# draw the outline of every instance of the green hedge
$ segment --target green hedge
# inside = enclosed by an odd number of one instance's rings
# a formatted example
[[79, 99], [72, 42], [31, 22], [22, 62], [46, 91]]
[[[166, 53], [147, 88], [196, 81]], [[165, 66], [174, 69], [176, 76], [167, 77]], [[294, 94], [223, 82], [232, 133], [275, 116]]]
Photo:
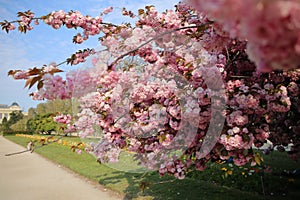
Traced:
[[22, 134], [26, 134], [31, 135], [34, 133], [30, 131], [15, 131], [11, 130], [9, 131], [2, 131], [2, 133], [0, 133], [4, 136], [11, 135]]

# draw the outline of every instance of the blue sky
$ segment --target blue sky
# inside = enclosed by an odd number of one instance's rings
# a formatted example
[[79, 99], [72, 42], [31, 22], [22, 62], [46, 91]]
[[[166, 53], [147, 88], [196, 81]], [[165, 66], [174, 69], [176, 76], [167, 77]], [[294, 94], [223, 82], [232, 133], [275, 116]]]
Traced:
[[[63, 61], [73, 53], [80, 49], [98, 47], [97, 37], [94, 37], [90, 40], [80, 45], [72, 44], [72, 37], [79, 31], [74, 31], [65, 29], [55, 30], [45, 25], [39, 25], [25, 35], [15, 31], [8, 34], [4, 31], [0, 31], [0, 104], [5, 104], [10, 105], [14, 102], [18, 103], [25, 112], [31, 107], [35, 107], [40, 101], [34, 101], [27, 95], [31, 92], [24, 88], [24, 81], [17, 81], [7, 76], [7, 72], [11, 69], [25, 69], [36, 66], [40, 66], [54, 62], [59, 63]], [[173, 5], [179, 2], [179, 0], [169, 0], [165, 1], [161, 0], [98, 0], [47, 0], [40, 1], [28, 0], [0, 0], [0, 21], [6, 20], [10, 21], [16, 19], [16, 12], [30, 10], [34, 12], [36, 16], [44, 15], [54, 10], [63, 10], [68, 11], [73, 10], [77, 10], [86, 15], [97, 16], [105, 8], [109, 6], [115, 7], [115, 11], [103, 19], [108, 22], [120, 23], [128, 19], [117, 14], [120, 9], [124, 7], [136, 13], [139, 8], [144, 8], [145, 5], [155, 5], [160, 12], [166, 9], [173, 9]], [[63, 70], [68, 70], [72, 67], [63, 66]]]

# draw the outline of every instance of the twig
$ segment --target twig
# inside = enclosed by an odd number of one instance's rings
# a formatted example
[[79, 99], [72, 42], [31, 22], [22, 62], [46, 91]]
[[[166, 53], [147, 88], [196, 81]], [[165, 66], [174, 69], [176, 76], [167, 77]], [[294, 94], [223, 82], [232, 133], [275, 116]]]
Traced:
[[[107, 48], [102, 50], [96, 51], [95, 50], [95, 54], [98, 53], [99, 53], [109, 50]], [[56, 65], [58, 66], [62, 65], [68, 62], [66, 59], [65, 61], [61, 62], [58, 64]], [[71, 56], [74, 55], [73, 53]]]
[[264, 186], [263, 177], [261, 176], [260, 175], [262, 187], [263, 194], [265, 197], [265, 190]]
[[38, 146], [32, 149], [22, 150], [24, 151], [17, 152], [6, 154], [4, 155], [6, 156], [10, 156], [24, 153], [28, 152], [32, 152], [31, 153], [36, 149], [43, 147], [56, 142], [63, 138], [65, 136], [60, 136], [60, 137], [52, 141], [47, 143], [40, 146]]
[[22, 151], [13, 153], [5, 154], [5, 156], [10, 156], [24, 153], [31, 151], [33, 150], [26, 150]]

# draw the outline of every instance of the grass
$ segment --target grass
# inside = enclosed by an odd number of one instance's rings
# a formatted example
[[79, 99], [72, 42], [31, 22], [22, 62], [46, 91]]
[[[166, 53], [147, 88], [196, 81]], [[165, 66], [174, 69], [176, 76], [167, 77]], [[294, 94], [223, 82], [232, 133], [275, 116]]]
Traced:
[[[246, 169], [234, 166], [229, 163], [225, 163], [221, 165], [213, 163], [209, 164], [207, 169], [203, 172], [191, 171], [184, 180], [178, 180], [173, 177], [167, 176], [160, 177], [157, 172], [145, 173], [130, 173], [118, 170], [116, 168], [122, 169], [136, 166], [133, 162], [132, 157], [128, 154], [123, 154], [121, 160], [122, 162], [116, 165], [109, 166], [97, 163], [95, 157], [87, 153], [77, 154], [71, 151], [69, 147], [64, 146], [57, 144], [52, 144], [35, 150], [36, 152], [49, 159], [72, 170], [73, 171], [110, 189], [124, 196], [124, 199], [148, 200], [153, 199], [157, 200], [180, 199], [196, 200], [207, 199], [211, 200], [228, 199], [233, 200], [238, 199], [249, 200], [272, 199], [276, 200], [283, 199], [300, 199], [299, 188], [300, 188], [299, 177], [286, 175], [283, 170], [292, 170], [299, 169], [299, 162], [294, 162], [287, 158], [286, 154], [274, 152], [269, 156], [265, 158], [264, 165], [270, 165], [272, 168], [272, 173], [264, 173], [260, 172], [249, 175]], [[7, 140], [8, 139], [25, 147], [30, 139], [14, 136], [6, 136]], [[225, 172], [220, 169], [225, 168], [233, 171], [233, 174], [225, 178]], [[70, 141], [81, 141], [78, 138], [66, 139]], [[265, 197], [263, 194], [262, 186], [264, 186]], [[131, 165], [127, 166], [129, 162]], [[243, 172], [247, 172], [243, 175]]]

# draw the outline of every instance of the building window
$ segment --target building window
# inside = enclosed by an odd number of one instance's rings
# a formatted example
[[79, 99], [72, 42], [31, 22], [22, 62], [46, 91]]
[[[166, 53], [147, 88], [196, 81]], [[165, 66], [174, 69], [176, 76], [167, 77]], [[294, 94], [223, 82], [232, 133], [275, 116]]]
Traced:
[[8, 118], [8, 113], [4, 113], [4, 117]]
[[0, 113], [0, 121], [2, 118], [2, 113]]

